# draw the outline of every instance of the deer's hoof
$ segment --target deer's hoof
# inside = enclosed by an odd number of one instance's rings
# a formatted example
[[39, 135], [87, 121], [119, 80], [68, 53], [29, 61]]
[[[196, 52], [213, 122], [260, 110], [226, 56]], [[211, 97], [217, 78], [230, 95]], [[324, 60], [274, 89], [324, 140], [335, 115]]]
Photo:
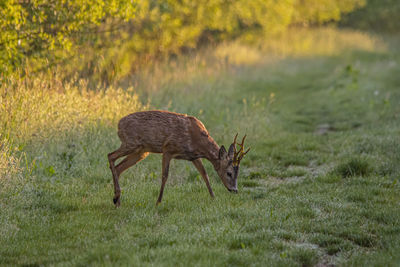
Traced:
[[113, 202], [117, 208], [118, 207], [120, 206], [120, 198], [118, 197], [114, 197], [113, 200]]

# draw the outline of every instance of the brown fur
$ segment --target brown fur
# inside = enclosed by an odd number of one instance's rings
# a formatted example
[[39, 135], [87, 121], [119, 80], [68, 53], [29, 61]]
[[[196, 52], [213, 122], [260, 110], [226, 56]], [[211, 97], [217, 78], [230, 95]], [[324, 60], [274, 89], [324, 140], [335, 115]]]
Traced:
[[[235, 171], [231, 165], [232, 159], [231, 146], [228, 153], [223, 146], [220, 148], [209, 134], [201, 121], [194, 117], [176, 113], [164, 111], [145, 111], [131, 114], [121, 119], [118, 125], [118, 135], [122, 143], [119, 149], [109, 154], [108, 157], [113, 178], [115, 195], [113, 200], [117, 207], [120, 205], [120, 189], [118, 181], [121, 173], [138, 162], [143, 159], [150, 153], [163, 153], [162, 168], [162, 183], [159, 197], [157, 203], [161, 202], [164, 188], [168, 175], [169, 164], [171, 159], [183, 159], [192, 161], [195, 166], [202, 176], [212, 197], [214, 196], [210, 185], [208, 176], [201, 162], [201, 158], [206, 158], [211, 162], [216, 170], [225, 186], [231, 191], [237, 191], [236, 182], [238, 169]], [[235, 181], [231, 182], [226, 176], [227, 170], [234, 174]], [[116, 167], [114, 164], [117, 159], [126, 156]]]

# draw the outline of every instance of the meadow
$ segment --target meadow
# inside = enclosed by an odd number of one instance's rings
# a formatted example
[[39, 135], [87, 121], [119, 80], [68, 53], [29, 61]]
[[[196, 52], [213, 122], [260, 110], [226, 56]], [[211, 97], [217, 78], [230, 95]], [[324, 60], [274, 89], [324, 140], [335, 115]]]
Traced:
[[[113, 86], [89, 88], [88, 81], [77, 78], [66, 81], [33, 74], [23, 81], [16, 79], [0, 88], [0, 265], [62, 265], [196, 266], [397, 266], [400, 261], [400, 139], [400, 40], [395, 36], [376, 35], [343, 29], [322, 28], [310, 30], [292, 30], [268, 40], [260, 40], [250, 45], [245, 42], [226, 42], [146, 67]], [[119, 147], [116, 126], [120, 118], [135, 111], [161, 109], [194, 115], [202, 121], [218, 144], [228, 146], [236, 133], [247, 134], [247, 146], [252, 149], [242, 162], [238, 182], [239, 194], [231, 194], [224, 187], [209, 162], [204, 161], [216, 198], [211, 199], [201, 177], [190, 162], [176, 160], [172, 162], [162, 204], [155, 206], [161, 182], [161, 156], [153, 154], [123, 174], [120, 180], [122, 192], [120, 209], [112, 204], [113, 190], [111, 173], [108, 166], [107, 154]]]

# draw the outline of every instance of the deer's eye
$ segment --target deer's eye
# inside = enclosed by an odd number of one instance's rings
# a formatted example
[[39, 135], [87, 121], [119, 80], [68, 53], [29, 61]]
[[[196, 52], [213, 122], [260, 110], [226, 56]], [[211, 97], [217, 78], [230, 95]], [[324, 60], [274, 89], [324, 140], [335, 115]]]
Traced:
[[227, 175], [230, 177], [232, 177], [232, 173], [231, 172], [227, 172]]

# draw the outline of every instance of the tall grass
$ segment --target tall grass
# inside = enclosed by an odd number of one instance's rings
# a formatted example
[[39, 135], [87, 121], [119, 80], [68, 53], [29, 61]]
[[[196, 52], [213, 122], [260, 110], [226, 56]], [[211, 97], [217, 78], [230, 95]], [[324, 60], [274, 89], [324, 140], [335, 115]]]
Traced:
[[44, 75], [37, 77], [27, 77], [23, 80], [15, 79], [0, 87], [0, 112], [1, 116], [0, 123], [0, 180], [9, 179], [16, 176], [23, 169], [29, 169], [30, 165], [26, 160], [27, 158], [23, 148], [27, 145], [53, 141], [64, 138], [69, 133], [81, 133], [90, 128], [101, 127], [115, 128], [117, 120], [123, 116], [147, 108], [139, 100], [137, 95], [132, 87], [126, 89], [110, 87], [106, 88], [89, 89], [85, 80], [73, 80], [65, 82], [54, 78], [50, 79]]
[[67, 130], [77, 130], [83, 127], [94, 125], [99, 123], [104, 124], [111, 125], [122, 116], [146, 108], [139, 101], [137, 95], [132, 87], [126, 89], [110, 87], [104, 89], [98, 88], [94, 90], [89, 89], [85, 80], [81, 80], [64, 82], [56, 79], [49, 80], [44, 76], [40, 77], [28, 77], [23, 80], [15, 80], [3, 85], [0, 89], [0, 98], [1, 104], [0, 111], [3, 115], [1, 121], [2, 134], [14, 137], [20, 141], [26, 141], [33, 137], [47, 137], [50, 135], [55, 135]]
[[247, 65], [260, 63], [264, 63], [273, 59], [279, 58], [296, 57], [335, 56], [357, 50], [368, 52], [383, 52], [387, 51], [387, 46], [380, 36], [374, 35], [352, 30], [343, 30], [339, 31], [334, 28], [323, 28], [310, 29], [300, 28], [292, 28], [282, 33], [270, 36], [264, 39], [247, 40], [244, 38], [236, 42], [231, 42], [225, 43], [217, 47], [216, 52], [216, 56], [222, 59], [228, 59], [232, 64]]

